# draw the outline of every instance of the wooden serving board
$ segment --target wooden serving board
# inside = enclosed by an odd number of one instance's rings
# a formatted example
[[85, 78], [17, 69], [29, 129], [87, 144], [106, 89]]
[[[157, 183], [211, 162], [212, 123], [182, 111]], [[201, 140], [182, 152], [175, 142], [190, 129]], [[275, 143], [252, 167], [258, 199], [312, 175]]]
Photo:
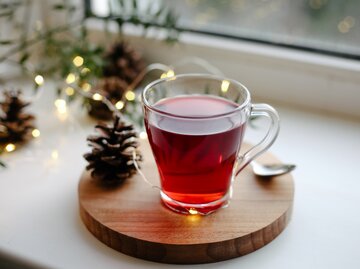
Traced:
[[[286, 226], [291, 215], [294, 191], [293, 177], [289, 174], [269, 179], [263, 179], [255, 177], [248, 166], [243, 170], [235, 181], [233, 187], [233, 196], [229, 206], [208, 216], [190, 215], [183, 215], [171, 211], [161, 204], [159, 191], [146, 184], [138, 174], [134, 176], [115, 189], [107, 189], [97, 184], [85, 170], [79, 184], [79, 201], [81, 218], [90, 232], [102, 242], [114, 249], [131, 256], [153, 261], [166, 263], [189, 264], [216, 262], [241, 256], [252, 252], [271, 242]], [[142, 170], [146, 177], [155, 183], [159, 182], [158, 174], [152, 154], [148, 143], [144, 143], [140, 146], [145, 160], [142, 164]], [[266, 153], [261, 157], [261, 161], [270, 163], [279, 162], [272, 154]]]

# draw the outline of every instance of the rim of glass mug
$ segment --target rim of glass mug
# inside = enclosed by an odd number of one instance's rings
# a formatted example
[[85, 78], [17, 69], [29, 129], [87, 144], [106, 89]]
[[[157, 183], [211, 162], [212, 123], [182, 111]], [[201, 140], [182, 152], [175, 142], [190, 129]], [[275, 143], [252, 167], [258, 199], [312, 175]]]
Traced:
[[[197, 74], [183, 74], [177, 75], [170, 77], [158, 79], [148, 84], [143, 90], [141, 95], [142, 103], [150, 110], [160, 114], [172, 117], [186, 119], [210, 119], [222, 117], [230, 115], [239, 111], [246, 107], [250, 104], [251, 100], [251, 96], [249, 90], [241, 83], [233, 79], [228, 78], [215, 75], [207, 74], [195, 73]], [[220, 82], [224, 81], [228, 81], [230, 83], [235, 84], [239, 88], [243, 90], [246, 96], [241, 104], [235, 103], [239, 106], [228, 112], [224, 113], [205, 116], [187, 116], [179, 115], [163, 111], [163, 110], [155, 108], [154, 106], [149, 103], [146, 97], [146, 93], [150, 90], [155, 86], [162, 83], [179, 79], [185, 79], [189, 78], [198, 78], [209, 79]], [[222, 98], [221, 95], [217, 97]]]

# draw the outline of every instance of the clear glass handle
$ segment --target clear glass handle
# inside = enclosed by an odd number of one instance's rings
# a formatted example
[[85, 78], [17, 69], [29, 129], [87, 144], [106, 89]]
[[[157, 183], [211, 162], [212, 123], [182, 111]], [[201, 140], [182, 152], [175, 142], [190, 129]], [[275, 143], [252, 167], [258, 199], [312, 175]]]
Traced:
[[251, 111], [251, 116], [264, 116], [269, 118], [271, 122], [270, 123], [269, 129], [266, 134], [264, 138], [256, 145], [252, 147], [252, 148], [242, 155], [238, 155], [238, 167], [236, 173], [237, 176], [252, 160], [256, 158], [263, 153], [273, 144], [277, 137], [279, 132], [280, 124], [279, 125], [280, 120], [279, 116], [276, 110], [272, 106], [265, 104], [252, 104]]

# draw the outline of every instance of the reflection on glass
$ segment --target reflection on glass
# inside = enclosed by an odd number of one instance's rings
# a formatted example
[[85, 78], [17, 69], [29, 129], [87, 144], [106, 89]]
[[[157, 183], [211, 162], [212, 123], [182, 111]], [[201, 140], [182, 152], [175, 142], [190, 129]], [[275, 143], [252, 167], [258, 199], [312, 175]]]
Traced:
[[299, 1], [283, 0], [190, 0], [182, 1], [168, 0], [181, 15], [179, 22], [182, 28], [203, 32], [264, 42], [321, 51], [327, 53], [332, 53], [347, 57], [360, 59], [360, 0], [303, 0]]
[[[266, 43], [305, 49], [349, 58], [360, 59], [360, 0], [300, 0], [296, 1], [288, 0], [188, 0], [184, 1], [168, 0], [167, 5], [172, 6], [180, 16], [179, 23], [180, 28], [187, 30]], [[108, 15], [109, 11], [107, 1], [97, 0], [91, 0], [91, 6], [94, 14], [101, 17]], [[158, 1], [138, 0], [138, 2], [145, 10], [149, 3], [155, 4]]]

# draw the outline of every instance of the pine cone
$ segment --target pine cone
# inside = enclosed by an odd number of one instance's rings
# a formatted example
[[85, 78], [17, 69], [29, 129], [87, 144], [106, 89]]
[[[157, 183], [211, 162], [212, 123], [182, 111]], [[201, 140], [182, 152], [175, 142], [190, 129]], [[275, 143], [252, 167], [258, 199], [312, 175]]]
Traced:
[[114, 44], [105, 56], [106, 63], [103, 69], [103, 73], [104, 77], [111, 77], [115, 76], [123, 80], [129, 84], [131, 84], [144, 68], [145, 66], [140, 54], [136, 51], [126, 42], [122, 41]]
[[[102, 95], [108, 99], [114, 104], [118, 101], [121, 100], [127, 88], [135, 79], [140, 73], [144, 69], [145, 65], [139, 53], [132, 48], [127, 42], [119, 42], [114, 44], [108, 52], [104, 56], [106, 64], [103, 68], [103, 77], [93, 91]], [[112, 118], [112, 113], [105, 104], [100, 101], [90, 100], [88, 110], [90, 116], [103, 120], [108, 120]]]
[[22, 112], [24, 108], [31, 103], [25, 102], [20, 98], [22, 92], [18, 91], [4, 91], [4, 101], [0, 103], [0, 106], [3, 113], [0, 117], [0, 144], [15, 143], [21, 143], [26, 141], [32, 138], [31, 132], [35, 128], [33, 124], [34, 119], [35, 119], [33, 115]]
[[[105, 97], [114, 104], [118, 101], [121, 100], [128, 86], [128, 84], [123, 80], [117, 77], [113, 76], [114, 77], [108, 77], [101, 79], [96, 87], [91, 91], [94, 93], [98, 93]], [[112, 118], [112, 112], [108, 108], [103, 102], [94, 100], [90, 100], [89, 105], [88, 111], [89, 115], [102, 120], [108, 120]]]
[[113, 126], [108, 126], [104, 124], [100, 124], [95, 127], [102, 134], [98, 136], [89, 136], [87, 140], [91, 143], [88, 144], [92, 147], [92, 151], [84, 155], [84, 157], [89, 163], [86, 168], [87, 170], [91, 170], [91, 176], [94, 178], [99, 180], [103, 183], [112, 185], [121, 183], [126, 179], [136, 173], [136, 168], [133, 161], [133, 152], [135, 149], [136, 155], [136, 161], [141, 161], [142, 157], [137, 148], [139, 143], [135, 140], [137, 136], [132, 125], [127, 125], [116, 116]]

